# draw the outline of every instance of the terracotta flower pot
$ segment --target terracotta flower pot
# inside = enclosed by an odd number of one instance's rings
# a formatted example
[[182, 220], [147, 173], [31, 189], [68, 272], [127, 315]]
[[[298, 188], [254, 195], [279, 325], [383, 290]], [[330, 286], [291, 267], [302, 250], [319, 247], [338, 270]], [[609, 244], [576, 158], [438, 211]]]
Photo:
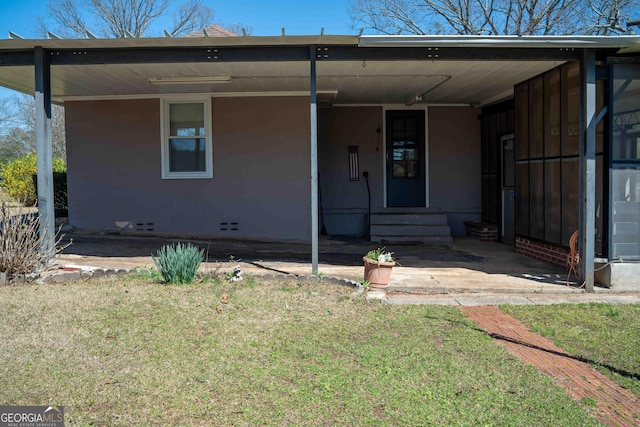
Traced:
[[374, 261], [363, 257], [365, 271], [364, 272], [364, 280], [369, 282], [371, 288], [380, 288], [384, 289], [388, 287], [389, 282], [392, 269], [396, 262], [382, 262]]

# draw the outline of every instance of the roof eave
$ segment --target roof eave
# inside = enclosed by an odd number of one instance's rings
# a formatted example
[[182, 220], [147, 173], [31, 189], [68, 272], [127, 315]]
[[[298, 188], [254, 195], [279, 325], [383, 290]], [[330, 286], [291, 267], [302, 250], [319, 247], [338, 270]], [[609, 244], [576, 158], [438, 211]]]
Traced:
[[367, 35], [359, 38], [358, 47], [465, 47], [474, 48], [478, 47], [529, 48], [565, 48], [570, 49], [581, 48], [601, 49], [612, 48], [627, 49], [640, 46], [640, 36], [484, 36], [462, 35], [426, 35], [422, 36], [414, 35], [393, 35], [371, 36]]

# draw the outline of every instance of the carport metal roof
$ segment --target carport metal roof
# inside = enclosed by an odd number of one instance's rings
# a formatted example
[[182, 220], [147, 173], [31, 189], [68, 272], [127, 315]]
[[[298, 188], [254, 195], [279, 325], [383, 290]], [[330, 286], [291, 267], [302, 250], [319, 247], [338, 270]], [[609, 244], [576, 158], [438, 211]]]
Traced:
[[[511, 96], [514, 84], [528, 79], [569, 60], [579, 60], [585, 48], [610, 54], [640, 51], [640, 36], [603, 37], [516, 36], [345, 36], [319, 35], [308, 36], [88, 39], [0, 40], [0, 85], [25, 93], [34, 93], [34, 49], [42, 46], [51, 65], [51, 95], [54, 102], [91, 98], [156, 96], [177, 93], [209, 93], [215, 96], [305, 95], [309, 93], [309, 60], [313, 54], [317, 62], [317, 88], [321, 99], [336, 105], [371, 104], [451, 104], [484, 105]], [[156, 85], [149, 83], [149, 78], [200, 77], [205, 76], [230, 77], [230, 83]]]

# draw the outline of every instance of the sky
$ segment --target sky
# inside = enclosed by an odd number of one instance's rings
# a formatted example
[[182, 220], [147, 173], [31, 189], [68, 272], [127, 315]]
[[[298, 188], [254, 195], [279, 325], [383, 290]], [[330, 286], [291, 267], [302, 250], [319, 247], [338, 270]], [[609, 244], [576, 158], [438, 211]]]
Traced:
[[[358, 34], [351, 27], [348, 11], [349, 0], [203, 0], [213, 10], [215, 23], [228, 24], [241, 23], [251, 28], [254, 36], [280, 35], [284, 27], [287, 35], [316, 35], [324, 28], [324, 34], [335, 35], [347, 35]], [[9, 30], [25, 38], [40, 38], [37, 31], [36, 17], [46, 18], [47, 0], [0, 0], [0, 39], [7, 39]], [[155, 34], [161, 34], [163, 29], [170, 27], [170, 19], [166, 19], [165, 24], [160, 23], [154, 26]], [[0, 98], [5, 98], [17, 93], [0, 87]], [[181, 4], [182, 0], [171, 0], [171, 4]]]
[[[326, 34], [338, 35], [357, 34], [357, 31], [351, 29], [348, 13], [348, 0], [204, 0], [204, 3], [213, 9], [215, 23], [241, 23], [252, 27], [254, 36], [280, 35], [284, 26], [287, 35], [318, 34], [323, 26]], [[47, 0], [0, 0], [0, 38], [8, 38], [8, 30], [16, 33], [25, 38], [38, 38], [36, 27], [36, 17], [45, 17]], [[181, 0], [171, 0], [172, 4], [180, 4]], [[157, 28], [160, 33], [163, 28]]]

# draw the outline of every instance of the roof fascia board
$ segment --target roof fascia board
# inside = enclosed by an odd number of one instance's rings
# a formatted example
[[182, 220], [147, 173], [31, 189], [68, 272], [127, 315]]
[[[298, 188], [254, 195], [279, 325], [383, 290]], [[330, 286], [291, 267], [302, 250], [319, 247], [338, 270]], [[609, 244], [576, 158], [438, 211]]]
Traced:
[[35, 64], [34, 55], [34, 49], [29, 50], [6, 50], [4, 51], [0, 50], [0, 66], [32, 66]]
[[[316, 61], [378, 60], [383, 61], [412, 60], [418, 61], [429, 60], [524, 60], [579, 60], [585, 48], [591, 48], [613, 56], [620, 47], [633, 45], [640, 37], [578, 37], [576, 42], [564, 37], [512, 38], [499, 38], [490, 44], [487, 37], [477, 38], [451, 37], [403, 36], [399, 38], [392, 36], [363, 36], [359, 45], [351, 44], [323, 44], [316, 47]], [[245, 45], [197, 46], [163, 46], [147, 47], [143, 44], [124, 47], [97, 47], [83, 48], [73, 44], [74, 40], [64, 40], [69, 48], [44, 48], [51, 56], [51, 65], [96, 64], [172, 63], [189, 62], [251, 62], [308, 61], [313, 44]], [[0, 66], [23, 65], [33, 65], [33, 49], [0, 49]]]
[[146, 63], [182, 63], [189, 62], [193, 63], [208, 62], [256, 62], [309, 61], [309, 46], [253, 46], [249, 47], [164, 48], [119, 48], [97, 49], [58, 49], [50, 50], [52, 56], [51, 65], [98, 64], [123, 64]]
[[284, 36], [210, 37], [179, 37], [171, 38], [163, 37], [121, 38], [93, 39], [94, 38], [79, 39], [0, 39], [0, 49], [31, 49], [37, 46], [41, 46], [46, 49], [71, 49], [120, 48], [154, 48], [207, 47], [212, 45], [233, 47], [246, 46], [307, 46], [319, 44], [344, 44], [357, 45], [359, 36], [325, 36]]
[[[51, 65], [102, 64], [166, 63], [237, 62], [262, 62], [309, 61], [309, 46], [263, 46], [261, 47], [188, 48], [172, 49], [93, 49], [71, 50], [51, 50]], [[354, 46], [343, 46], [334, 45], [318, 47], [316, 57], [317, 61], [392, 61], [405, 60], [409, 61], [440, 60], [512, 60], [529, 61], [552, 60], [556, 61], [579, 60], [583, 53], [581, 49], [501, 48], [482, 48], [478, 49], [460, 48], [438, 48], [416, 47], [390, 48], [386, 47], [376, 48], [361, 48]]]
[[370, 36], [361, 36], [358, 45], [362, 47], [460, 47], [484, 47], [547, 48], [551, 47], [558, 48], [576, 48], [581, 49], [590, 48], [594, 49], [603, 48], [614, 48], [618, 49], [640, 44], [640, 36], [635, 35], [623, 36], [483, 36], [461, 35], [431, 35], [419, 36], [385, 35], [379, 36], [374, 35]]
[[392, 61], [402, 60], [413, 61], [436, 60], [497, 61], [509, 60], [524, 61], [558, 61], [579, 60], [582, 56], [584, 50], [570, 48], [566, 49], [557, 47], [551, 48], [522, 48], [514, 47], [510, 48], [488, 47], [477, 48], [461, 47], [437, 47], [433, 46], [411, 47], [365, 47], [343, 46], [322, 46], [321, 57], [317, 57], [319, 61], [340, 61], [351, 60]]

